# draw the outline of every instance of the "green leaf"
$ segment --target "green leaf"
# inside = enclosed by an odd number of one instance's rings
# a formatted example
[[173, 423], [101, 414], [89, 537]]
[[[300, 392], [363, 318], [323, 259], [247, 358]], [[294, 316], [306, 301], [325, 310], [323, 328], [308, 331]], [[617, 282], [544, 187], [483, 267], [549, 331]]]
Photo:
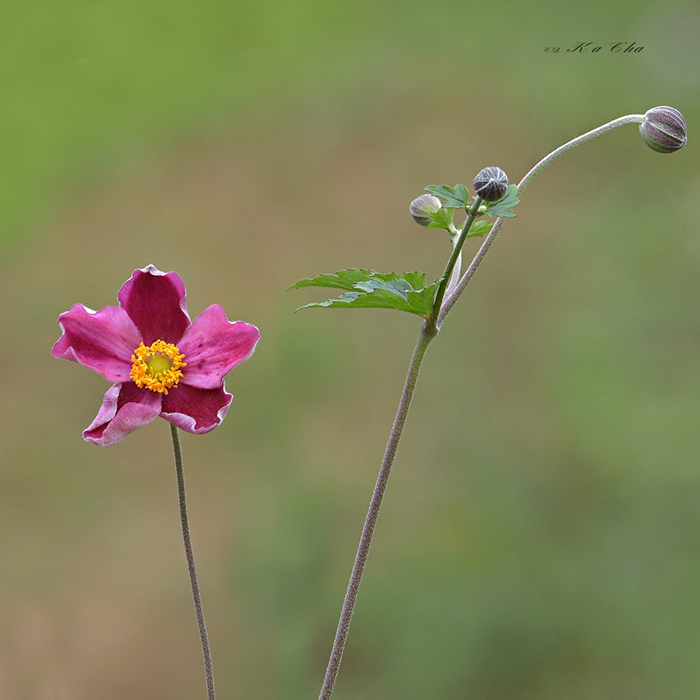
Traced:
[[501, 199], [489, 204], [486, 212], [488, 216], [495, 216], [511, 218], [516, 216], [512, 210], [512, 207], [516, 206], [519, 202], [517, 186], [513, 184], [508, 186], [505, 194]]
[[473, 223], [466, 237], [480, 237], [486, 235], [492, 230], [493, 224], [484, 220]]
[[320, 275], [312, 279], [303, 279], [288, 288], [288, 290], [309, 287], [318, 287], [344, 289], [349, 291], [353, 289], [355, 284], [359, 282], [365, 282], [372, 278], [376, 274], [373, 270], [365, 269], [347, 269], [334, 274], [326, 274]]
[[468, 201], [469, 197], [467, 189], [463, 184], [456, 184], [454, 188], [455, 193], [460, 200], [464, 204], [461, 206], [465, 207], [468, 205]]
[[293, 289], [313, 286], [348, 290], [339, 297], [322, 302], [308, 304], [299, 308], [325, 307], [330, 308], [389, 308], [419, 315], [425, 317], [430, 313], [436, 290], [441, 280], [426, 286], [424, 273], [411, 272], [402, 274], [392, 273], [383, 274], [364, 269], [349, 269], [333, 274], [324, 274], [312, 279], [304, 279], [289, 287]]
[[454, 208], [443, 207], [431, 215], [432, 221], [428, 224], [427, 228], [439, 228], [451, 231], [453, 224], [453, 220]]
[[444, 206], [454, 208], [466, 208], [468, 205], [468, 193], [466, 187], [461, 184], [456, 185], [454, 188], [444, 184], [440, 185], [429, 186], [425, 188], [430, 193], [444, 200]]

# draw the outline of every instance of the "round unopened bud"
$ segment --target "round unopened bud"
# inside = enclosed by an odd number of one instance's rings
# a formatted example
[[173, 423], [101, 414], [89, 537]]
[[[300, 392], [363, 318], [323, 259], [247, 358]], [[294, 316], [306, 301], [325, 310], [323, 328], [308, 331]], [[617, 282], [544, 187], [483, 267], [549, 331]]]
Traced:
[[639, 128], [642, 137], [647, 145], [655, 151], [662, 153], [670, 153], [678, 150], [684, 146], [687, 140], [687, 131], [686, 124], [682, 115], [678, 110], [668, 106], [660, 106], [649, 110], [645, 113], [645, 117]]
[[490, 202], [494, 202], [500, 199], [505, 195], [508, 184], [508, 178], [505, 172], [501, 169], [497, 167], [486, 167], [478, 173], [473, 182], [474, 189], [477, 196], [486, 201]]
[[410, 211], [411, 215], [416, 222], [422, 226], [427, 227], [432, 221], [432, 214], [436, 213], [443, 206], [439, 198], [429, 194], [424, 194], [413, 200], [410, 206]]

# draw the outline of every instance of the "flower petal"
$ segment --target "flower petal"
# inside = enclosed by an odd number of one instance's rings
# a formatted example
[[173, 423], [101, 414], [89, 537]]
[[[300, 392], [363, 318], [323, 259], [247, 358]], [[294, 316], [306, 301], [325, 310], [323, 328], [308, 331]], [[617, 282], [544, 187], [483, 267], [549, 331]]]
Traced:
[[163, 397], [163, 403], [161, 415], [164, 419], [190, 433], [201, 434], [209, 432], [219, 425], [225, 416], [233, 396], [225, 391], [223, 386], [212, 389], [201, 389], [181, 383]]
[[186, 365], [183, 380], [188, 385], [204, 389], [212, 389], [220, 387], [225, 374], [238, 364], [248, 359], [254, 350], [259, 338], [259, 331], [255, 326], [241, 321], [229, 322], [222, 307], [215, 303], [203, 311], [186, 331], [178, 345], [180, 352], [184, 354]]
[[118, 295], [119, 302], [137, 326], [146, 345], [150, 345], [156, 340], [162, 340], [168, 343], [177, 344], [190, 323], [186, 303], [186, 291], [182, 279], [174, 272], [163, 273], [151, 264], [145, 268], [135, 270], [132, 276], [123, 286]]
[[77, 303], [67, 312], [60, 315], [58, 320], [64, 333], [51, 350], [51, 354], [57, 358], [73, 360], [95, 371], [103, 374], [108, 381], [117, 382], [128, 381], [132, 364], [131, 357], [134, 350], [141, 343], [141, 337], [135, 324], [123, 308], [114, 306], [108, 306], [97, 312], [91, 310]]
[[108, 446], [113, 445], [138, 428], [151, 422], [159, 415], [161, 408], [162, 394], [139, 388], [132, 382], [122, 384], [117, 382], [106, 393], [101, 407], [94, 421], [83, 433], [83, 437], [87, 441], [100, 446]]

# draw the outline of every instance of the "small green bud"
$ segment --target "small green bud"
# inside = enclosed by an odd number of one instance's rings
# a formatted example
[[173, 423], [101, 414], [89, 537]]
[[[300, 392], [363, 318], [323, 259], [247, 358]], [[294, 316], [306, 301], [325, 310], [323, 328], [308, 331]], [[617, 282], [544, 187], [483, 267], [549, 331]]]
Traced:
[[639, 127], [640, 133], [645, 142], [652, 150], [662, 153], [671, 153], [678, 150], [684, 146], [687, 140], [687, 131], [686, 124], [682, 115], [678, 110], [667, 106], [659, 106], [646, 111], [644, 120]]
[[410, 213], [414, 220], [420, 225], [426, 227], [432, 222], [432, 215], [442, 208], [442, 202], [436, 197], [429, 194], [424, 194], [413, 200], [410, 206]]
[[508, 178], [505, 172], [497, 167], [488, 167], [483, 169], [478, 173], [473, 182], [475, 193], [482, 199], [488, 202], [494, 202], [500, 199], [505, 195], [508, 184]]

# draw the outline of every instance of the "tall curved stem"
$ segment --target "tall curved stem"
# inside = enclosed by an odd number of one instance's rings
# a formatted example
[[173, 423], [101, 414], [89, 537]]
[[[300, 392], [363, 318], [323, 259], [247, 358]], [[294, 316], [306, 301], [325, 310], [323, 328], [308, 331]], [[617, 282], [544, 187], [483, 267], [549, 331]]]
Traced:
[[[319, 700], [329, 700], [337, 678], [361, 581], [379, 512], [414, 391], [422, 361], [429, 344], [437, 334], [444, 319], [473, 277], [495, 239], [505, 220], [502, 216], [496, 219], [492, 228], [466, 271], [457, 284], [452, 287], [452, 276], [470, 227], [477, 215], [481, 201], [478, 197], [468, 212], [468, 216], [456, 242], [436, 294], [434, 306], [422, 328], [414, 351], [399, 405], [366, 518], [352, 571]], [[532, 179], [536, 175], [559, 156], [577, 146], [627, 123], [642, 123], [645, 115], [628, 115], [607, 123], [568, 142], [549, 154], [533, 167], [518, 184], [518, 193], [522, 192]]]

